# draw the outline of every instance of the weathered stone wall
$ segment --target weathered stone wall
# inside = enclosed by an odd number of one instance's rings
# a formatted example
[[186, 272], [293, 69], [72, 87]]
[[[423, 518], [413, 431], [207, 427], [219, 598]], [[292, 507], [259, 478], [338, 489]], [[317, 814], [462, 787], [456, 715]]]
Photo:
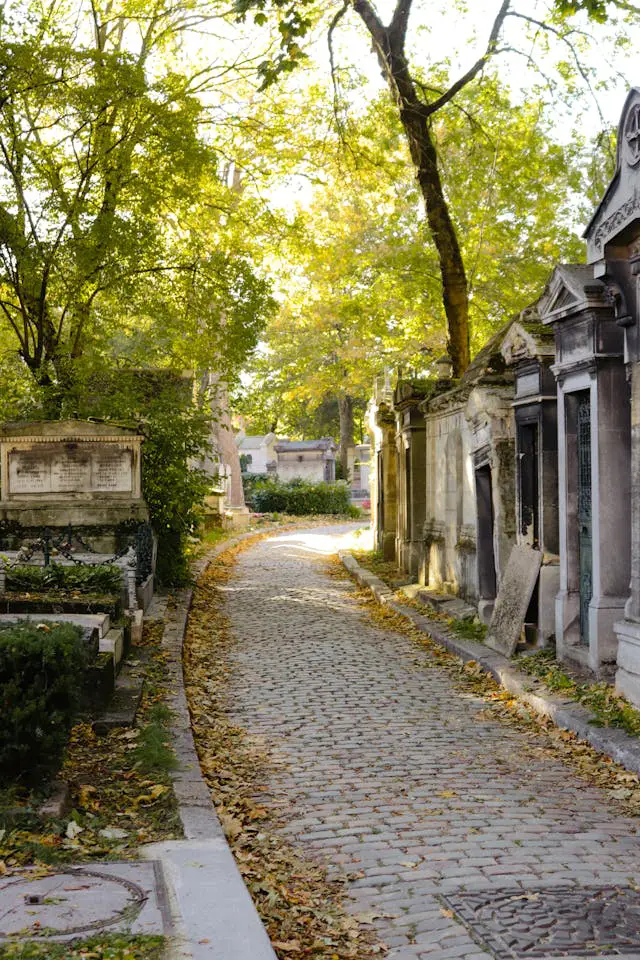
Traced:
[[462, 403], [443, 413], [426, 416], [426, 456], [427, 460], [425, 541], [427, 562], [424, 573], [424, 581], [429, 587], [439, 590], [450, 590], [473, 602], [477, 597], [477, 582], [475, 558], [475, 497], [473, 472], [470, 454], [470, 434]]

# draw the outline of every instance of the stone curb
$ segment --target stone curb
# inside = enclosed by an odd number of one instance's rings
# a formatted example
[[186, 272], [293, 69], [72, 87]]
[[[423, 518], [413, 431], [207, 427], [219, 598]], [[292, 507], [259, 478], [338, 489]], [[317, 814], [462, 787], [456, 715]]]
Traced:
[[[169, 654], [166, 667], [172, 693], [167, 704], [172, 713], [171, 737], [178, 764], [171, 774], [185, 839], [148, 845], [142, 855], [161, 861], [173, 920], [174, 935], [170, 955], [176, 960], [277, 960], [265, 929], [236, 864], [215, 810], [210, 791], [202, 774], [192, 732], [183, 674], [183, 645], [194, 586], [177, 591], [175, 607], [165, 614], [162, 647]], [[192, 572], [196, 582], [221, 553], [262, 531], [254, 530], [224, 541], [193, 565]]]
[[408, 618], [416, 626], [464, 662], [475, 661], [495, 679], [502, 687], [532, 708], [537, 713], [552, 720], [557, 727], [573, 732], [580, 738], [630, 771], [640, 775], [640, 741], [619, 729], [595, 726], [596, 718], [584, 707], [574, 701], [554, 695], [533, 678], [518, 670], [509, 659], [479, 643], [454, 637], [439, 621], [435, 621], [397, 600], [394, 593], [382, 580], [360, 566], [350, 553], [341, 550], [338, 555], [346, 570], [363, 586], [369, 589], [379, 603]]

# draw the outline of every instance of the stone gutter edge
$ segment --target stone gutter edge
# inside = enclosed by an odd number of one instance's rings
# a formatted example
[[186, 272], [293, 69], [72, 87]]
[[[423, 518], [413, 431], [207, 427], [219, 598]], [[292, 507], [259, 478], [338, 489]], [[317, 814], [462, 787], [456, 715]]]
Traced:
[[445, 630], [439, 621], [435, 621], [397, 600], [392, 590], [378, 577], [361, 567], [348, 551], [339, 551], [338, 555], [344, 567], [355, 580], [368, 589], [379, 603], [406, 617], [417, 627], [465, 663], [475, 661], [485, 670], [506, 690], [524, 702], [540, 715], [550, 719], [557, 727], [574, 733], [580, 738], [630, 771], [640, 775], [640, 740], [619, 729], [594, 725], [595, 717], [584, 707], [572, 700], [555, 696], [534, 679], [516, 668], [509, 659], [479, 643], [455, 637]]
[[[185, 838], [163, 844], [153, 844], [148, 854], [159, 856], [163, 863], [167, 880], [175, 872], [175, 862], [180, 857], [179, 850], [184, 847], [186, 857], [202, 863], [202, 883], [215, 886], [224, 916], [210, 915], [201, 921], [217, 934], [211, 937], [212, 955], [221, 960], [243, 960], [249, 954], [256, 960], [277, 960], [261, 919], [236, 864], [215, 809], [210, 790], [202, 773], [194, 741], [183, 673], [183, 645], [196, 583], [218, 556], [239, 543], [262, 532], [255, 530], [224, 540], [192, 565], [194, 585], [177, 591], [175, 606], [165, 614], [161, 646], [169, 655], [166, 666], [171, 692], [167, 704], [172, 713], [170, 728], [172, 745], [178, 761], [177, 768], [170, 772]], [[193, 943], [193, 935], [198, 936], [197, 928], [184, 917], [187, 877], [178, 871], [173, 880], [173, 901], [178, 905], [174, 915], [179, 950], [171, 955], [185, 959], [210, 952]], [[212, 903], [212, 914], [217, 913]]]

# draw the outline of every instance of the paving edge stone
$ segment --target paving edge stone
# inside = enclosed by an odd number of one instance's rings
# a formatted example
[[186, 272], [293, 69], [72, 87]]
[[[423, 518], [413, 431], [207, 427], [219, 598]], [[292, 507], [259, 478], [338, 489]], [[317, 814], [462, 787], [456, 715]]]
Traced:
[[392, 590], [378, 577], [361, 567], [353, 556], [345, 551], [339, 551], [338, 555], [344, 567], [357, 582], [369, 589], [379, 603], [408, 618], [413, 624], [464, 662], [475, 661], [485, 670], [506, 690], [527, 704], [537, 713], [552, 720], [556, 726], [574, 733], [580, 738], [630, 771], [640, 775], [640, 741], [619, 729], [596, 726], [597, 720], [586, 708], [573, 701], [553, 695], [533, 678], [519, 670], [505, 657], [474, 641], [460, 639], [444, 629], [442, 623], [431, 619], [398, 600]]
[[[171, 737], [178, 764], [171, 774], [185, 839], [151, 845], [143, 849], [143, 856], [160, 860], [169, 893], [175, 934], [169, 954], [174, 960], [245, 960], [277, 960], [261, 920], [234, 860], [201, 770], [192, 732], [183, 671], [183, 644], [195, 587], [188, 587], [176, 591], [174, 607], [166, 610], [161, 645], [168, 655], [166, 666], [171, 693], [166, 703], [172, 713]], [[261, 531], [251, 531], [224, 541], [192, 565], [192, 574], [196, 582], [220, 554]], [[207, 890], [209, 906], [199, 920], [191, 908], [193, 902], [203, 905], [200, 893]], [[229, 925], [228, 913], [232, 914], [233, 923]]]

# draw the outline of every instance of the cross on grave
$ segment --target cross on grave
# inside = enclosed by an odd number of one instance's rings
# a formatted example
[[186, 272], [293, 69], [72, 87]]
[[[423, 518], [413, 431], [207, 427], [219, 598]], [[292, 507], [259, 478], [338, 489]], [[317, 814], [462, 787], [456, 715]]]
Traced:
[[636, 104], [633, 108], [628, 117], [625, 126], [625, 139], [627, 147], [627, 154], [629, 165], [636, 165], [640, 160], [640, 105]]

